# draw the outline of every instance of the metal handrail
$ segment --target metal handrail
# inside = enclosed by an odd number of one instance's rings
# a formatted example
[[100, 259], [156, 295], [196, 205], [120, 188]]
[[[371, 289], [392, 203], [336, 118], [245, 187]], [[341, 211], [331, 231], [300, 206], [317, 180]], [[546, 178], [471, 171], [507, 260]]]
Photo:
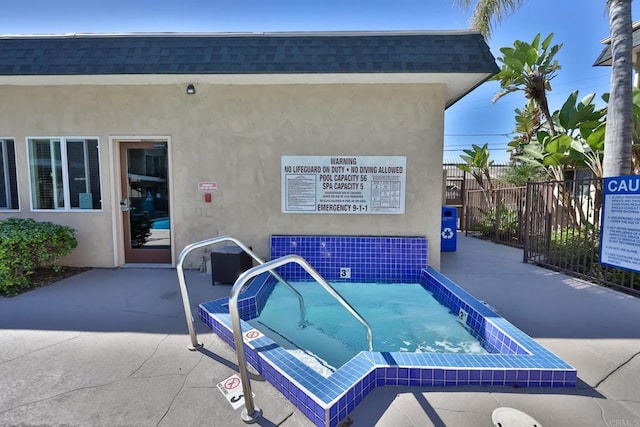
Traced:
[[291, 262], [297, 263], [306, 271], [366, 328], [369, 351], [373, 351], [371, 327], [353, 307], [303, 258], [297, 255], [287, 255], [247, 270], [239, 276], [232, 288], [229, 299], [229, 311], [231, 319], [239, 370], [245, 402], [245, 408], [240, 417], [247, 423], [254, 423], [261, 415], [261, 410], [254, 405], [250, 382], [247, 372], [243, 336], [241, 328], [238, 307], [238, 297], [240, 291], [248, 280], [262, 273]]
[[[183, 265], [185, 258], [192, 251], [207, 246], [226, 241], [234, 243], [261, 265], [266, 263], [261, 259], [249, 248], [237, 239], [229, 236], [221, 236], [213, 238], [207, 239], [187, 245], [181, 252], [178, 259], [177, 270], [183, 304], [192, 345], [188, 349], [194, 351], [203, 346], [198, 343], [194, 325], [194, 321], [191, 309], [189, 297], [184, 276]], [[305, 308], [303, 299], [301, 294], [287, 282], [274, 270], [270, 269], [267, 271], [287, 287], [295, 294], [299, 301], [301, 316], [300, 324], [305, 326]]]

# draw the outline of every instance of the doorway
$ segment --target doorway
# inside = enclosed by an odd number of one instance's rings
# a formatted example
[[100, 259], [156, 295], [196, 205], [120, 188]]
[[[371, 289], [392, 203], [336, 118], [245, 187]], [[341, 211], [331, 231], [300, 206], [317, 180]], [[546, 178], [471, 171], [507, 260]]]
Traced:
[[171, 220], [169, 208], [168, 156], [167, 141], [153, 141], [131, 142], [127, 141], [120, 144], [121, 195], [120, 208], [123, 220], [124, 248], [125, 263], [171, 263]]

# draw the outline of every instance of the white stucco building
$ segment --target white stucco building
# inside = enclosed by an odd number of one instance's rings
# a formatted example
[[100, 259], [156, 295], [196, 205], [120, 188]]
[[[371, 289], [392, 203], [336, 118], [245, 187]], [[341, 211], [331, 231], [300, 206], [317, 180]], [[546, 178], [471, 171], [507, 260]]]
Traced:
[[[76, 227], [79, 245], [63, 264], [113, 268], [128, 263], [175, 263], [179, 251], [190, 242], [224, 234], [239, 238], [264, 258], [269, 258], [268, 237], [273, 234], [421, 235], [434, 242], [428, 263], [439, 268], [440, 219], [443, 183], [442, 162], [444, 113], [447, 108], [499, 70], [482, 36], [475, 32], [289, 33], [255, 34], [160, 34], [17, 36], [0, 37], [0, 220], [17, 215]], [[375, 214], [346, 212], [325, 214], [282, 212], [282, 156], [406, 157], [403, 213]], [[139, 236], [146, 225], [153, 225], [150, 236]]]

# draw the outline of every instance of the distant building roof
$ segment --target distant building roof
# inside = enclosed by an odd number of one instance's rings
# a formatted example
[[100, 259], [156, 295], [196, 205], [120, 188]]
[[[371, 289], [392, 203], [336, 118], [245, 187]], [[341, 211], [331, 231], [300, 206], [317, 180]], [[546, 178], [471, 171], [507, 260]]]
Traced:
[[[611, 47], [610, 43], [611, 43], [610, 37], [608, 37], [601, 42], [606, 45], [606, 46], [595, 61], [593, 65], [596, 66], [610, 66], [612, 59]], [[635, 54], [640, 51], [640, 22], [633, 23], [633, 38], [632, 43], [634, 55]]]
[[0, 75], [9, 76], [52, 75], [189, 74], [356, 73], [496, 73], [498, 69], [483, 36], [474, 32], [424, 32], [263, 33], [255, 34], [133, 34], [111, 35], [0, 36]]

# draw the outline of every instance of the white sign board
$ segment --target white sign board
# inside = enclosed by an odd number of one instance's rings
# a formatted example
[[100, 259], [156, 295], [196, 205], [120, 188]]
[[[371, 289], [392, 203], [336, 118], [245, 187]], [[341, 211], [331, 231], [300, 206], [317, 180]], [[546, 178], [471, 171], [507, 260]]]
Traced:
[[281, 204], [283, 213], [352, 214], [404, 214], [405, 210], [406, 175], [406, 156], [283, 156], [281, 160]]
[[[233, 409], [237, 409], [241, 407], [245, 404], [242, 386], [240, 377], [236, 374], [232, 375], [232, 376], [217, 384], [217, 387], [225, 397], [232, 407]], [[256, 397], [254, 393], [252, 393], [252, 397]]]
[[201, 191], [216, 191], [218, 187], [218, 186], [217, 182], [199, 182], [198, 185], [198, 190]]
[[261, 337], [264, 336], [259, 330], [256, 329], [252, 329], [248, 331], [243, 333], [243, 337], [245, 341], [249, 342]]
[[600, 262], [603, 264], [626, 269], [640, 273], [640, 175], [609, 178], [605, 178], [604, 183], [600, 251]]

